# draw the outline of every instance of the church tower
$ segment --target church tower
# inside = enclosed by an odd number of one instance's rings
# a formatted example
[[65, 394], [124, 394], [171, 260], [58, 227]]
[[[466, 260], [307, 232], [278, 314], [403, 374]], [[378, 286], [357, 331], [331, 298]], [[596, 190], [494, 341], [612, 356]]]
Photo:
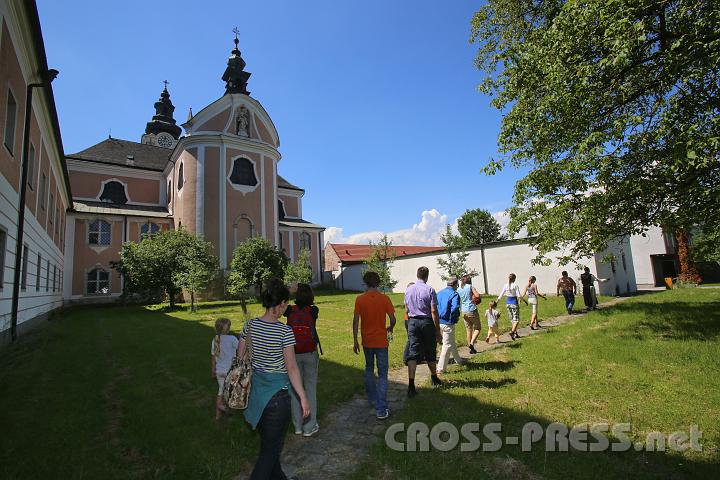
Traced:
[[170, 95], [167, 89], [167, 81], [165, 81], [165, 86], [158, 101], [154, 103], [155, 110], [155, 114], [150, 122], [147, 123], [145, 133], [141, 139], [141, 143], [156, 146], [167, 148], [174, 148], [180, 136], [181, 128], [176, 123], [173, 114], [175, 108], [170, 99]]
[[242, 58], [238, 46], [239, 40], [237, 34], [237, 29], [234, 29], [235, 37], [234, 42], [235, 46], [229, 58], [227, 67], [221, 79], [226, 82], [226, 94], [242, 94], [249, 95], [250, 93], [247, 89], [247, 84], [251, 73], [244, 71], [246, 63]]

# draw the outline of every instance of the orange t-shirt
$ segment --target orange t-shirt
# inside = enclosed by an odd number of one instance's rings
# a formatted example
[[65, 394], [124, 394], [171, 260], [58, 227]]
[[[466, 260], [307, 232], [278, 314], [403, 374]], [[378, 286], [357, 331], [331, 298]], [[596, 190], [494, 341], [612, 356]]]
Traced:
[[362, 346], [370, 348], [387, 348], [388, 344], [386, 326], [386, 315], [394, 314], [394, 307], [389, 297], [377, 291], [368, 291], [356, 297], [354, 312], [360, 316], [360, 328], [362, 339]]

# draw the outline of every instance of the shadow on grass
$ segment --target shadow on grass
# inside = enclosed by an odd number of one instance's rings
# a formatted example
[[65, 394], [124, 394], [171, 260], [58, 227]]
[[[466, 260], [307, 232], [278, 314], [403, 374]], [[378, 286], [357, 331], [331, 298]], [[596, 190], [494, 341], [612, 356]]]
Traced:
[[515, 364], [520, 362], [513, 360], [509, 361], [498, 361], [476, 362], [471, 362], [464, 365], [464, 369], [469, 370], [487, 370], [506, 371], [511, 369], [515, 367]]
[[[213, 328], [184, 313], [152, 310], [139, 306], [111, 306], [73, 307], [43, 328], [22, 337], [16, 343], [0, 351], [0, 398], [0, 478], [219, 479], [231, 478], [255, 460], [259, 446], [258, 434], [250, 430], [241, 412], [220, 422], [214, 420], [214, 403], [218, 385], [210, 373], [210, 348], [214, 333]], [[347, 400], [362, 389], [362, 371], [322, 359], [320, 365], [318, 400], [320, 418], [335, 403]], [[241, 326], [237, 319], [232, 321], [234, 332]], [[72, 430], [72, 443], [66, 438]]]
[[479, 388], [496, 389], [508, 385], [516, 384], [517, 380], [513, 378], [504, 378], [499, 380], [470, 379], [448, 380], [446, 382], [447, 388]]
[[628, 313], [644, 319], [636, 324], [636, 329], [625, 333], [626, 336], [635, 336], [646, 332], [658, 337], [674, 340], [690, 340], [709, 341], [716, 340], [720, 333], [720, 302], [702, 302], [667, 301], [662, 303], [636, 302], [616, 306], [614, 312], [619, 314]]
[[[378, 472], [384, 472], [383, 478], [405, 479], [428, 478], [520, 478], [524, 479], [551, 478], [563, 479], [570, 478], [687, 478], [713, 476], [717, 472], [718, 464], [668, 452], [637, 451], [630, 445], [627, 451], [592, 452], [575, 449], [570, 445], [567, 452], [546, 449], [547, 427], [557, 420], [527, 413], [510, 407], [502, 407], [482, 401], [483, 392], [470, 396], [466, 391], [453, 395], [452, 387], [477, 387], [494, 389], [515, 383], [513, 378], [491, 381], [478, 378], [471, 380], [448, 380], [447, 388], [422, 388], [419, 396], [409, 401], [409, 407], [391, 418], [390, 425], [404, 424], [403, 429], [393, 435], [393, 439], [407, 446], [411, 442], [421, 445], [416, 434], [407, 434], [407, 427], [414, 422], [423, 422], [430, 429], [442, 422], [449, 422], [460, 432], [463, 425], [478, 423], [480, 428], [474, 433], [480, 441], [475, 451], [461, 451], [461, 445], [471, 440], [460, 433], [457, 445], [448, 451], [434, 449], [431, 442], [427, 451], [397, 451], [390, 448], [384, 440], [384, 433], [372, 448], [370, 460], [361, 465], [349, 478], [357, 480], [375, 478]], [[511, 440], [505, 441], [499, 451], [483, 451], [482, 445], [492, 441], [482, 433], [483, 426], [498, 422], [501, 426], [500, 439], [515, 438], [515, 444]], [[522, 451], [523, 426], [536, 421], [544, 430], [542, 438], [532, 443], [530, 451]], [[644, 437], [634, 437], [631, 431], [629, 435], [633, 442], [646, 442]], [[597, 440], [588, 434], [585, 445], [595, 444]], [[550, 441], [555, 450], [559, 450], [559, 443]], [[440, 438], [444, 441], [449, 437], [443, 433]], [[610, 436], [610, 444], [619, 442]], [[474, 375], [482, 375], [481, 370], [475, 370]], [[524, 396], [517, 400], [523, 405]]]

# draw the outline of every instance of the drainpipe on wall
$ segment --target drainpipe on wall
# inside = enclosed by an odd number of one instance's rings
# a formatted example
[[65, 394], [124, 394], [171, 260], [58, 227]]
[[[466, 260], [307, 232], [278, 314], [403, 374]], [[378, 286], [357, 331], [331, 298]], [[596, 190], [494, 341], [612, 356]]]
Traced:
[[484, 292], [486, 295], [489, 294], [486, 268], [485, 253], [484, 247], [485, 246], [481, 245], [481, 254], [482, 266], [484, 285]]
[[28, 151], [29, 139], [30, 117], [32, 106], [32, 100], [33, 88], [49, 85], [57, 76], [59, 72], [53, 68], [41, 74], [43, 82], [28, 84], [26, 88], [25, 111], [22, 152], [21, 165], [21, 178], [19, 191], [18, 208], [18, 216], [16, 238], [15, 264], [11, 310], [11, 341], [14, 342], [17, 337], [18, 312], [20, 288], [20, 278], [22, 262], [24, 228], [25, 216], [25, 201], [27, 185], [28, 167]]

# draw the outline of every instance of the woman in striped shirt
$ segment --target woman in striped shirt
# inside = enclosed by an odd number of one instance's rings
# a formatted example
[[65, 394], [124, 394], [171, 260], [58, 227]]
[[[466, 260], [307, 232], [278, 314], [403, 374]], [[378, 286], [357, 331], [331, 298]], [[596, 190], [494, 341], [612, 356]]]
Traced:
[[253, 429], [259, 427], [261, 442], [259, 455], [250, 478], [254, 480], [261, 480], [273, 478], [286, 478], [280, 465], [280, 458], [284, 438], [290, 418], [290, 395], [288, 389], [290, 383], [300, 399], [303, 417], [308, 417], [310, 409], [296, 362], [294, 349], [295, 339], [292, 328], [278, 321], [286, 310], [289, 298], [289, 291], [280, 279], [273, 279], [265, 287], [261, 295], [262, 304], [266, 310], [263, 316], [248, 321], [243, 329], [238, 349], [238, 355], [242, 358], [248, 338], [252, 350], [251, 363], [253, 370], [253, 376], [248, 408], [243, 413]]

